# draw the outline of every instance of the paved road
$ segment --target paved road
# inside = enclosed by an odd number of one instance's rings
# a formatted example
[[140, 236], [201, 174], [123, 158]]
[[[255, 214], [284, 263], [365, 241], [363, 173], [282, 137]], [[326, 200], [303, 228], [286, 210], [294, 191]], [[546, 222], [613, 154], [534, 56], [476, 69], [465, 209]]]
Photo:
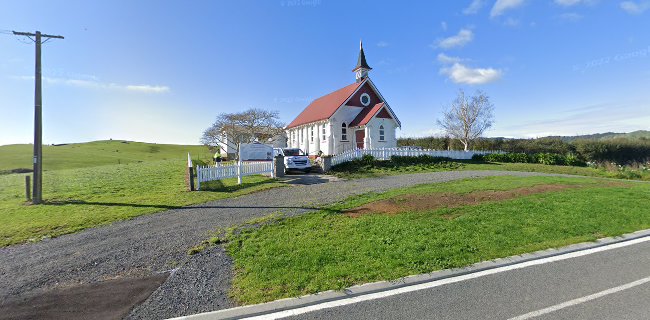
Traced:
[[432, 288], [329, 309], [320, 310], [287, 319], [495, 319], [650, 319], [650, 240], [641, 243], [569, 259], [494, 274]]
[[187, 208], [167, 211], [55, 238], [32, 244], [14, 246], [0, 249], [0, 301], [30, 298], [51, 291], [114, 278], [144, 277], [171, 270], [171, 277], [145, 302], [130, 313], [130, 319], [165, 318], [227, 308], [233, 306], [227, 295], [231, 278], [231, 260], [219, 247], [191, 257], [186, 254], [187, 250], [208, 237], [209, 232], [218, 227], [226, 227], [279, 211], [288, 214], [298, 214], [313, 210], [319, 206], [342, 200], [351, 195], [380, 191], [425, 183], [450, 181], [464, 178], [503, 175], [525, 176], [544, 175], [536, 173], [487, 171], [460, 171], [416, 174], [324, 183], [327, 179], [317, 176], [297, 180], [289, 188], [279, 188], [231, 199], [226, 199]]

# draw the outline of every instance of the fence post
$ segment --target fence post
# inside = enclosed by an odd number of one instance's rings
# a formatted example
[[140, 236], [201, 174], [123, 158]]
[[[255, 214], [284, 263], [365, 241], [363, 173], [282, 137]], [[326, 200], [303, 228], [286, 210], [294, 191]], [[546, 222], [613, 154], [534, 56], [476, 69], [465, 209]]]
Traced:
[[242, 162], [240, 158], [238, 161], [237, 168], [237, 172], [238, 184], [241, 185], [242, 183]]
[[26, 200], [28, 201], [32, 200], [31, 197], [31, 183], [30, 176], [28, 175], [25, 176], [26, 190], [25, 188], [26, 196]]
[[280, 155], [279, 155], [274, 158], [273, 163], [273, 177], [276, 178], [280, 177], [284, 177], [285, 173], [284, 160], [284, 156]]
[[191, 156], [190, 158], [190, 154], [188, 151], [187, 163], [186, 180], [187, 178], [188, 187], [189, 191], [194, 191], [194, 169], [192, 163]]

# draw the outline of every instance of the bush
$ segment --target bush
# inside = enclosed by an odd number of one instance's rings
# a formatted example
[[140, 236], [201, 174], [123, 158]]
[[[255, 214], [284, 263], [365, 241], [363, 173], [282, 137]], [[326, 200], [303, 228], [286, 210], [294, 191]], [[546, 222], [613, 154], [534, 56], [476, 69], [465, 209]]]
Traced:
[[374, 156], [366, 154], [367, 155], [364, 155], [359, 159], [354, 160], [357, 161], [361, 164], [364, 165], [372, 165], [375, 163], [376, 159]]
[[577, 155], [571, 153], [567, 155], [565, 159], [565, 164], [569, 166], [585, 166], [587, 165], [585, 161], [581, 160]]
[[511, 154], [507, 154], [509, 161], [509, 162], [516, 163], [525, 163], [532, 162], [529, 160], [531, 160], [529, 156], [527, 154], [523, 153], [509, 153]]
[[[650, 160], [650, 139], [639, 138], [641, 139], [619, 138], [606, 140], [586, 139], [571, 140], [567, 138], [553, 137], [529, 139], [486, 138], [475, 140], [471, 147], [475, 150], [499, 150], [513, 154], [525, 154], [529, 155], [540, 154], [570, 155], [568, 161], [579, 165], [583, 162], [615, 162], [619, 164], [630, 164], [636, 162], [645, 162]], [[419, 146], [428, 149], [448, 149], [457, 150], [462, 149], [457, 140], [446, 138], [427, 137], [425, 138], [402, 138], [398, 140], [398, 145]], [[511, 160], [497, 156], [492, 160], [484, 160], [486, 161], [511, 162], [523, 162], [523, 157]], [[526, 162], [539, 162], [539, 158], [530, 159]], [[544, 162], [555, 160], [544, 156]], [[477, 156], [474, 160], [479, 161], [483, 157]]]
[[586, 163], [573, 154], [570, 154], [565, 157], [559, 154], [549, 153], [538, 153], [533, 155], [529, 155], [524, 153], [492, 153], [494, 154], [478, 155], [479, 154], [473, 156], [471, 160], [480, 161], [510, 163], [538, 163], [548, 165], [561, 165], [582, 166], [586, 166]]
[[560, 155], [556, 154], [548, 153], [539, 153], [535, 155], [535, 159], [536, 158], [538, 163], [546, 165], [564, 165], [566, 162], [564, 157]]
[[405, 165], [428, 164], [435, 164], [451, 160], [450, 158], [442, 157], [435, 157], [428, 155], [421, 155], [419, 156], [391, 156], [390, 162], [394, 165], [402, 166]]

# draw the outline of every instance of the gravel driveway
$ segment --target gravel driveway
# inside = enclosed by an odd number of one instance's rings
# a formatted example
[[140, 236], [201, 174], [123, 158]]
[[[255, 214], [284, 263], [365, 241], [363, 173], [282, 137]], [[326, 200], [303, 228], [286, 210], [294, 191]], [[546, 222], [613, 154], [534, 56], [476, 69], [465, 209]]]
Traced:
[[211, 202], [195, 206], [148, 215], [32, 244], [18, 245], [0, 249], [0, 302], [37, 296], [45, 292], [110, 279], [149, 276], [153, 274], [168, 272], [171, 276], [146, 301], [132, 310], [127, 319], [160, 319], [226, 308], [234, 306], [227, 295], [232, 276], [231, 261], [222, 248], [218, 247], [192, 256], [186, 254], [187, 250], [208, 237], [209, 232], [218, 227], [226, 227], [280, 211], [286, 214], [298, 214], [313, 210], [319, 206], [339, 201], [353, 195], [434, 182], [442, 182], [466, 178], [504, 175], [515, 176], [545, 175], [536, 173], [489, 171], [454, 171], [416, 174], [331, 182], [321, 176], [311, 176], [304, 178], [289, 177], [294, 180], [290, 187], [273, 189], [239, 197]]

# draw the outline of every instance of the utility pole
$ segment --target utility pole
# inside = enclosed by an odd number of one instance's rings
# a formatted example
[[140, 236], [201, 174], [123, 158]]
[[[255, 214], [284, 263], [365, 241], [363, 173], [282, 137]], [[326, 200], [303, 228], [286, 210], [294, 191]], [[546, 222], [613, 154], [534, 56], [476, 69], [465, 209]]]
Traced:
[[33, 148], [34, 152], [33, 159], [33, 189], [32, 204], [40, 204], [42, 201], [42, 87], [41, 64], [41, 52], [42, 38], [46, 38], [45, 42], [52, 38], [64, 39], [64, 36], [42, 34], [39, 30], [35, 33], [21, 32], [12, 31], [14, 35], [27, 36], [35, 42], [35, 96], [34, 135], [34, 143]]

